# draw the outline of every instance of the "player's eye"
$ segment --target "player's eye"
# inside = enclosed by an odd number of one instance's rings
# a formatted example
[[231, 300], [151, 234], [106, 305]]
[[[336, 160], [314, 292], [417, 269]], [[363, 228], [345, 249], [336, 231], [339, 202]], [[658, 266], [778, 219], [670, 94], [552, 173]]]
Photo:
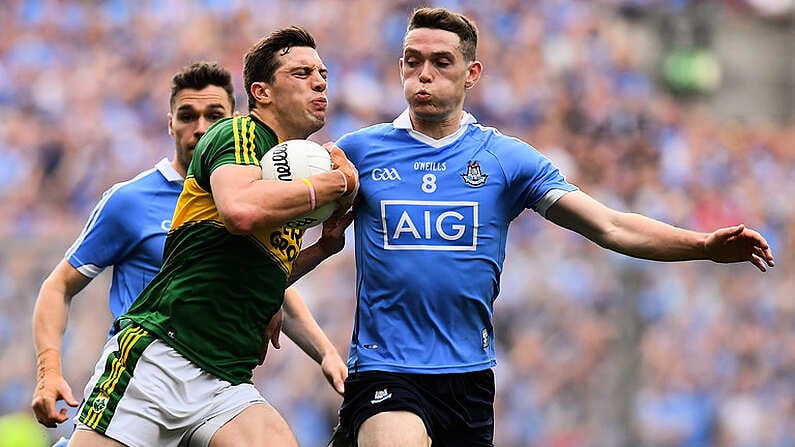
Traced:
[[180, 113], [182, 114], [178, 114], [177, 119], [181, 122], [187, 123], [195, 120], [198, 117], [194, 114], [190, 113]]

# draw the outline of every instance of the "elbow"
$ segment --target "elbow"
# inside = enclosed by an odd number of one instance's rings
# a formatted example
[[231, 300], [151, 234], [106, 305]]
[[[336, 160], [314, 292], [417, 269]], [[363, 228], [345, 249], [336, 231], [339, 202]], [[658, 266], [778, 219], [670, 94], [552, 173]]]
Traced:
[[594, 243], [603, 248], [614, 251], [621, 252], [622, 242], [622, 233], [619, 226], [612, 219], [607, 225], [593, 226], [583, 229], [580, 233]]
[[240, 235], [250, 234], [254, 232], [255, 228], [255, 221], [253, 212], [242, 207], [224, 210], [219, 210], [219, 213], [221, 220], [225, 227], [231, 234]]
[[244, 235], [249, 234], [253, 232], [253, 226], [246, 222], [240, 221], [230, 221], [228, 220], [224, 222], [225, 227], [229, 233], [236, 235]]
[[240, 235], [250, 234], [264, 227], [273, 227], [282, 225], [284, 222], [279, 220], [273, 213], [264, 213], [262, 209], [256, 207], [244, 206], [234, 208], [223, 211], [219, 210], [219, 214], [224, 225], [231, 234]]

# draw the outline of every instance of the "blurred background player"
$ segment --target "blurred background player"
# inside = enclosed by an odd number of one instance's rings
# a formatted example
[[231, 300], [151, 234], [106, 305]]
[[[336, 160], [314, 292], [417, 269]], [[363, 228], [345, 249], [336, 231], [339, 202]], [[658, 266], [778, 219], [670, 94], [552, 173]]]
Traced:
[[391, 123], [372, 126], [343, 136], [337, 143], [361, 172], [361, 185], [355, 209], [357, 309], [348, 362], [349, 374], [340, 414], [341, 428], [333, 447], [354, 444], [360, 447], [493, 446], [495, 382], [492, 368], [496, 366], [493, 317], [505, 255], [508, 225], [527, 208], [556, 224], [581, 234], [598, 245], [629, 256], [658, 261], [710, 260], [721, 263], [749, 262], [763, 272], [774, 265], [772, 253], [764, 237], [741, 224], [705, 233], [681, 229], [641, 215], [614, 211], [568, 183], [550, 160], [525, 142], [479, 124], [463, 109], [466, 92], [478, 82], [484, 67], [476, 57], [478, 31], [471, 19], [443, 8], [419, 8], [410, 16], [399, 65], [407, 109]]

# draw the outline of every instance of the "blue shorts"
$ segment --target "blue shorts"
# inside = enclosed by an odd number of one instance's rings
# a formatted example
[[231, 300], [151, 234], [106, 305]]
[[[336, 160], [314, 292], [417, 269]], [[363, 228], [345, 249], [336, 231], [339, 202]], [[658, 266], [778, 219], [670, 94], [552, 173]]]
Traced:
[[389, 411], [408, 411], [420, 416], [435, 447], [493, 447], [494, 419], [493, 407], [495, 392], [494, 375], [491, 369], [481, 371], [456, 374], [411, 374], [371, 371], [351, 374], [346, 380], [344, 401], [340, 410], [340, 426], [351, 445], [355, 445], [354, 441], [363, 422], [378, 413]]

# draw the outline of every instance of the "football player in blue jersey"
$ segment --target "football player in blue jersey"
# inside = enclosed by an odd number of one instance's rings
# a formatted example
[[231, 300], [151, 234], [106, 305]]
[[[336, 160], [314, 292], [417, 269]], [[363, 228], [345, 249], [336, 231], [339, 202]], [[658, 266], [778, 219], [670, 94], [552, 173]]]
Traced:
[[480, 124], [463, 108], [466, 91], [478, 83], [483, 67], [476, 58], [477, 28], [469, 18], [442, 8], [420, 8], [410, 16], [399, 65], [407, 109], [391, 123], [380, 124], [347, 134], [336, 142], [358, 169], [361, 182], [355, 210], [355, 236], [357, 305], [348, 363], [349, 371], [339, 425], [329, 445], [437, 447], [493, 446], [494, 355], [493, 304], [497, 297], [509, 223], [527, 208], [557, 225], [575, 231], [603, 247], [633, 257], [662, 261], [709, 260], [721, 263], [749, 261], [762, 271], [774, 265], [771, 250], [762, 235], [741, 224], [704, 233], [677, 228], [641, 215], [616, 211], [597, 201], [567, 181], [552, 162], [527, 143]]
[[[139, 174], [132, 179], [115, 185], [105, 192], [91, 214], [82, 232], [61, 261], [42, 284], [34, 310], [33, 329], [38, 358], [37, 384], [33, 395], [32, 408], [39, 422], [50, 428], [67, 420], [67, 408], [56, 409], [56, 401], [63, 400], [68, 406], [77, 406], [79, 402], [75, 398], [61, 371], [61, 350], [69, 306], [74, 296], [107, 267], [114, 267], [109, 296], [109, 306], [114, 320], [126, 311], [141, 291], [160, 269], [166, 236], [194, 149], [199, 139], [214, 122], [233, 114], [235, 103], [230, 72], [216, 63], [198, 62], [184, 68], [173, 77], [168, 118], [169, 133], [175, 140], [175, 154], [172, 160], [162, 159], [154, 167]], [[279, 348], [278, 338], [284, 314], [284, 333], [321, 366], [326, 378], [338, 393], [342, 392], [347, 371], [344, 363], [333, 345], [319, 327], [296, 290], [290, 287], [285, 293], [284, 312], [275, 315], [264, 337], [260, 361], [264, 360], [269, 342]], [[333, 221], [324, 227], [321, 238], [331, 252], [338, 252], [344, 243], [344, 228], [350, 221], [343, 223]], [[67, 441], [63, 438], [55, 446], [65, 446]]]

